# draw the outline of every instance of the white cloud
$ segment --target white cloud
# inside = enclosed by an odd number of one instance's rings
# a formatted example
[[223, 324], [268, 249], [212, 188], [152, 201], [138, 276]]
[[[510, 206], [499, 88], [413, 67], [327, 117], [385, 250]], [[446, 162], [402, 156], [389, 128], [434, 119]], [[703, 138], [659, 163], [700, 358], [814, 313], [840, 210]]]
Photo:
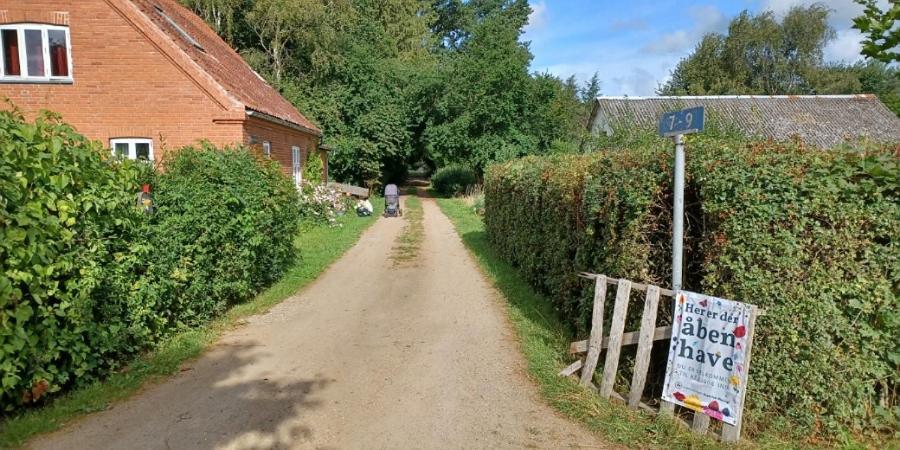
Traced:
[[545, 1], [541, 1], [531, 5], [530, 4], [532, 10], [528, 17], [528, 23], [526, 26], [526, 31], [531, 31], [543, 28], [548, 23], [548, 10]]
[[[783, 16], [793, 7], [801, 5], [807, 5], [814, 2], [803, 0], [763, 0], [761, 7], [761, 11], [769, 10], [773, 12], [779, 17]], [[833, 0], [839, 2], [843, 0]]]
[[691, 29], [680, 29], [664, 35], [658, 40], [648, 44], [644, 47], [645, 51], [658, 54], [686, 52], [694, 47], [706, 33], [724, 31], [727, 27], [729, 20], [719, 9], [711, 5], [690, 7], [688, 14], [695, 22]]
[[828, 43], [824, 49], [824, 56], [827, 61], [833, 62], [854, 63], [863, 59], [861, 52], [861, 43], [863, 36], [858, 30], [852, 29], [840, 30], [834, 39]]
[[613, 77], [610, 84], [613, 92], [618, 95], [641, 96], [650, 96], [655, 95], [655, 91], [658, 86], [659, 78], [646, 70], [641, 68], [632, 68], [630, 72], [625, 76], [621, 77]]
[[605, 95], [653, 96], [659, 85], [667, 80], [678, 59], [678, 55], [653, 55], [637, 52], [631, 47], [605, 48], [589, 51], [582, 61], [534, 67], [535, 71], [542, 72], [546, 71], [564, 78], [573, 75], [582, 83], [590, 79], [595, 71], [599, 74], [602, 85], [601, 93]]
[[689, 15], [696, 23], [693, 33], [701, 35], [711, 32], [724, 31], [727, 27], [729, 20], [719, 9], [711, 5], [693, 7], [688, 11]]
[[689, 32], [685, 30], [677, 30], [677, 31], [663, 35], [660, 39], [649, 44], [644, 47], [645, 50], [652, 53], [669, 53], [680, 52], [690, 47], [693, 42], [693, 38]]

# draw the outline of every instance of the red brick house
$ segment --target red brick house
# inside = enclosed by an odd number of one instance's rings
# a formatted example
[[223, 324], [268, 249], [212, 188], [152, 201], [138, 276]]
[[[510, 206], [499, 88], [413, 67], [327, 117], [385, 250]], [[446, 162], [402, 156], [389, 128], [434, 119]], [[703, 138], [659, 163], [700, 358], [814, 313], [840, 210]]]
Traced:
[[319, 154], [327, 162], [326, 153], [318, 151], [322, 132], [248, 66], [242, 58], [197, 16], [173, 0], [0, 0], [0, 99], [6, 97], [31, 117], [43, 108], [58, 112], [82, 134], [110, 145], [112, 151], [131, 158], [164, 159], [166, 151], [207, 139], [217, 145], [240, 143], [252, 145], [282, 164], [285, 172], [299, 179], [308, 154]]

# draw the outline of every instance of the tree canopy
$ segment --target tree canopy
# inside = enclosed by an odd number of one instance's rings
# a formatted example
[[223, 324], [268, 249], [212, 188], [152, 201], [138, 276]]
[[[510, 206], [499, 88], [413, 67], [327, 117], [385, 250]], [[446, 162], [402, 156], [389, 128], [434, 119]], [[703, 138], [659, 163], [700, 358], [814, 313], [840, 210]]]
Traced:
[[[183, 0], [244, 56], [248, 63], [325, 132], [325, 142], [333, 148], [329, 165], [334, 178], [355, 183], [401, 181], [408, 167], [423, 164], [433, 169], [454, 164], [467, 165], [480, 172], [487, 164], [529, 154], [583, 151], [586, 146], [586, 127], [594, 97], [601, 93], [598, 74], [584, 84], [545, 73], [529, 73], [533, 54], [522, 37], [531, 9], [525, 0]], [[680, 62], [660, 92], [671, 95], [876, 93], [892, 109], [900, 113], [900, 79], [897, 68], [874, 60], [850, 66], [825, 64], [822, 51], [835, 32], [828, 26], [829, 9], [820, 3], [805, 7], [795, 7], [780, 19], [770, 12], [755, 14], [744, 12], [733, 19], [726, 34], [706, 34], [691, 55]], [[884, 15], [873, 6], [865, 11], [874, 18], [859, 26], [877, 34]], [[875, 36], [874, 43], [891, 42]]]
[[794, 7], [780, 20], [770, 11], [754, 14], [744, 11], [731, 21], [726, 34], [710, 33], [704, 36], [691, 55], [681, 60], [674, 70], [670, 79], [659, 91], [665, 95], [698, 95], [755, 94], [764, 95], [841, 94], [874, 93], [894, 112], [900, 114], [900, 70], [874, 59], [850, 65], [824, 63], [823, 50], [835, 34], [828, 24], [829, 8], [823, 4], [818, 3], [804, 7]]
[[834, 32], [827, 24], [828, 9], [823, 4], [814, 4], [808, 7], [793, 7], [780, 22], [770, 10], [756, 15], [744, 11], [731, 21], [726, 35], [711, 33], [704, 36], [694, 53], [680, 62], [662, 91], [668, 94], [729, 94], [733, 93], [750, 94], [808, 94], [815, 93], [814, 79], [817, 71], [823, 67], [823, 48]]
[[326, 142], [334, 148], [330, 165], [334, 177], [360, 183], [370, 180], [394, 181], [404, 177], [407, 167], [420, 161], [433, 168], [460, 162], [481, 171], [485, 164], [526, 154], [556, 151], [575, 146], [582, 133], [589, 98], [600, 93], [597, 78], [584, 87], [551, 75], [529, 73], [532, 54], [521, 36], [531, 10], [526, 0], [296, 0], [183, 0], [241, 53], [249, 63], [326, 132]]

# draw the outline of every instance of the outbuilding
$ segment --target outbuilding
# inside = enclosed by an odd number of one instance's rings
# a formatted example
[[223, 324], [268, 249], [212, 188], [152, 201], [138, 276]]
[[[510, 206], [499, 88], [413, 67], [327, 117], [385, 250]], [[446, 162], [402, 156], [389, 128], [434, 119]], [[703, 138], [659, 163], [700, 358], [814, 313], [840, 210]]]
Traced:
[[823, 148], [832, 148], [848, 140], [866, 139], [876, 142], [900, 142], [900, 119], [873, 95], [828, 95], [788, 96], [784, 95], [764, 96], [749, 95], [745, 96], [669, 96], [647, 97], [597, 97], [593, 109], [589, 124], [592, 133], [611, 135], [623, 127], [656, 130], [660, 116], [665, 112], [687, 108], [701, 106], [705, 107], [707, 128], [714, 127], [735, 130], [749, 137], [770, 138], [781, 142], [797, 136], [809, 144]]

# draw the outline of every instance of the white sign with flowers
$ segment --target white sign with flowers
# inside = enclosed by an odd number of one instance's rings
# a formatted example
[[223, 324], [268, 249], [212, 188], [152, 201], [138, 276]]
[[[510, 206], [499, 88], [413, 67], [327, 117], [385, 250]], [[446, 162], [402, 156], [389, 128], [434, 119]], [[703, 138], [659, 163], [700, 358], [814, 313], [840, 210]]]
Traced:
[[683, 406], [734, 426], [740, 419], [747, 382], [751, 317], [757, 312], [753, 305], [680, 290], [676, 295], [673, 322], [673, 333], [670, 343], [667, 369], [662, 399]]

